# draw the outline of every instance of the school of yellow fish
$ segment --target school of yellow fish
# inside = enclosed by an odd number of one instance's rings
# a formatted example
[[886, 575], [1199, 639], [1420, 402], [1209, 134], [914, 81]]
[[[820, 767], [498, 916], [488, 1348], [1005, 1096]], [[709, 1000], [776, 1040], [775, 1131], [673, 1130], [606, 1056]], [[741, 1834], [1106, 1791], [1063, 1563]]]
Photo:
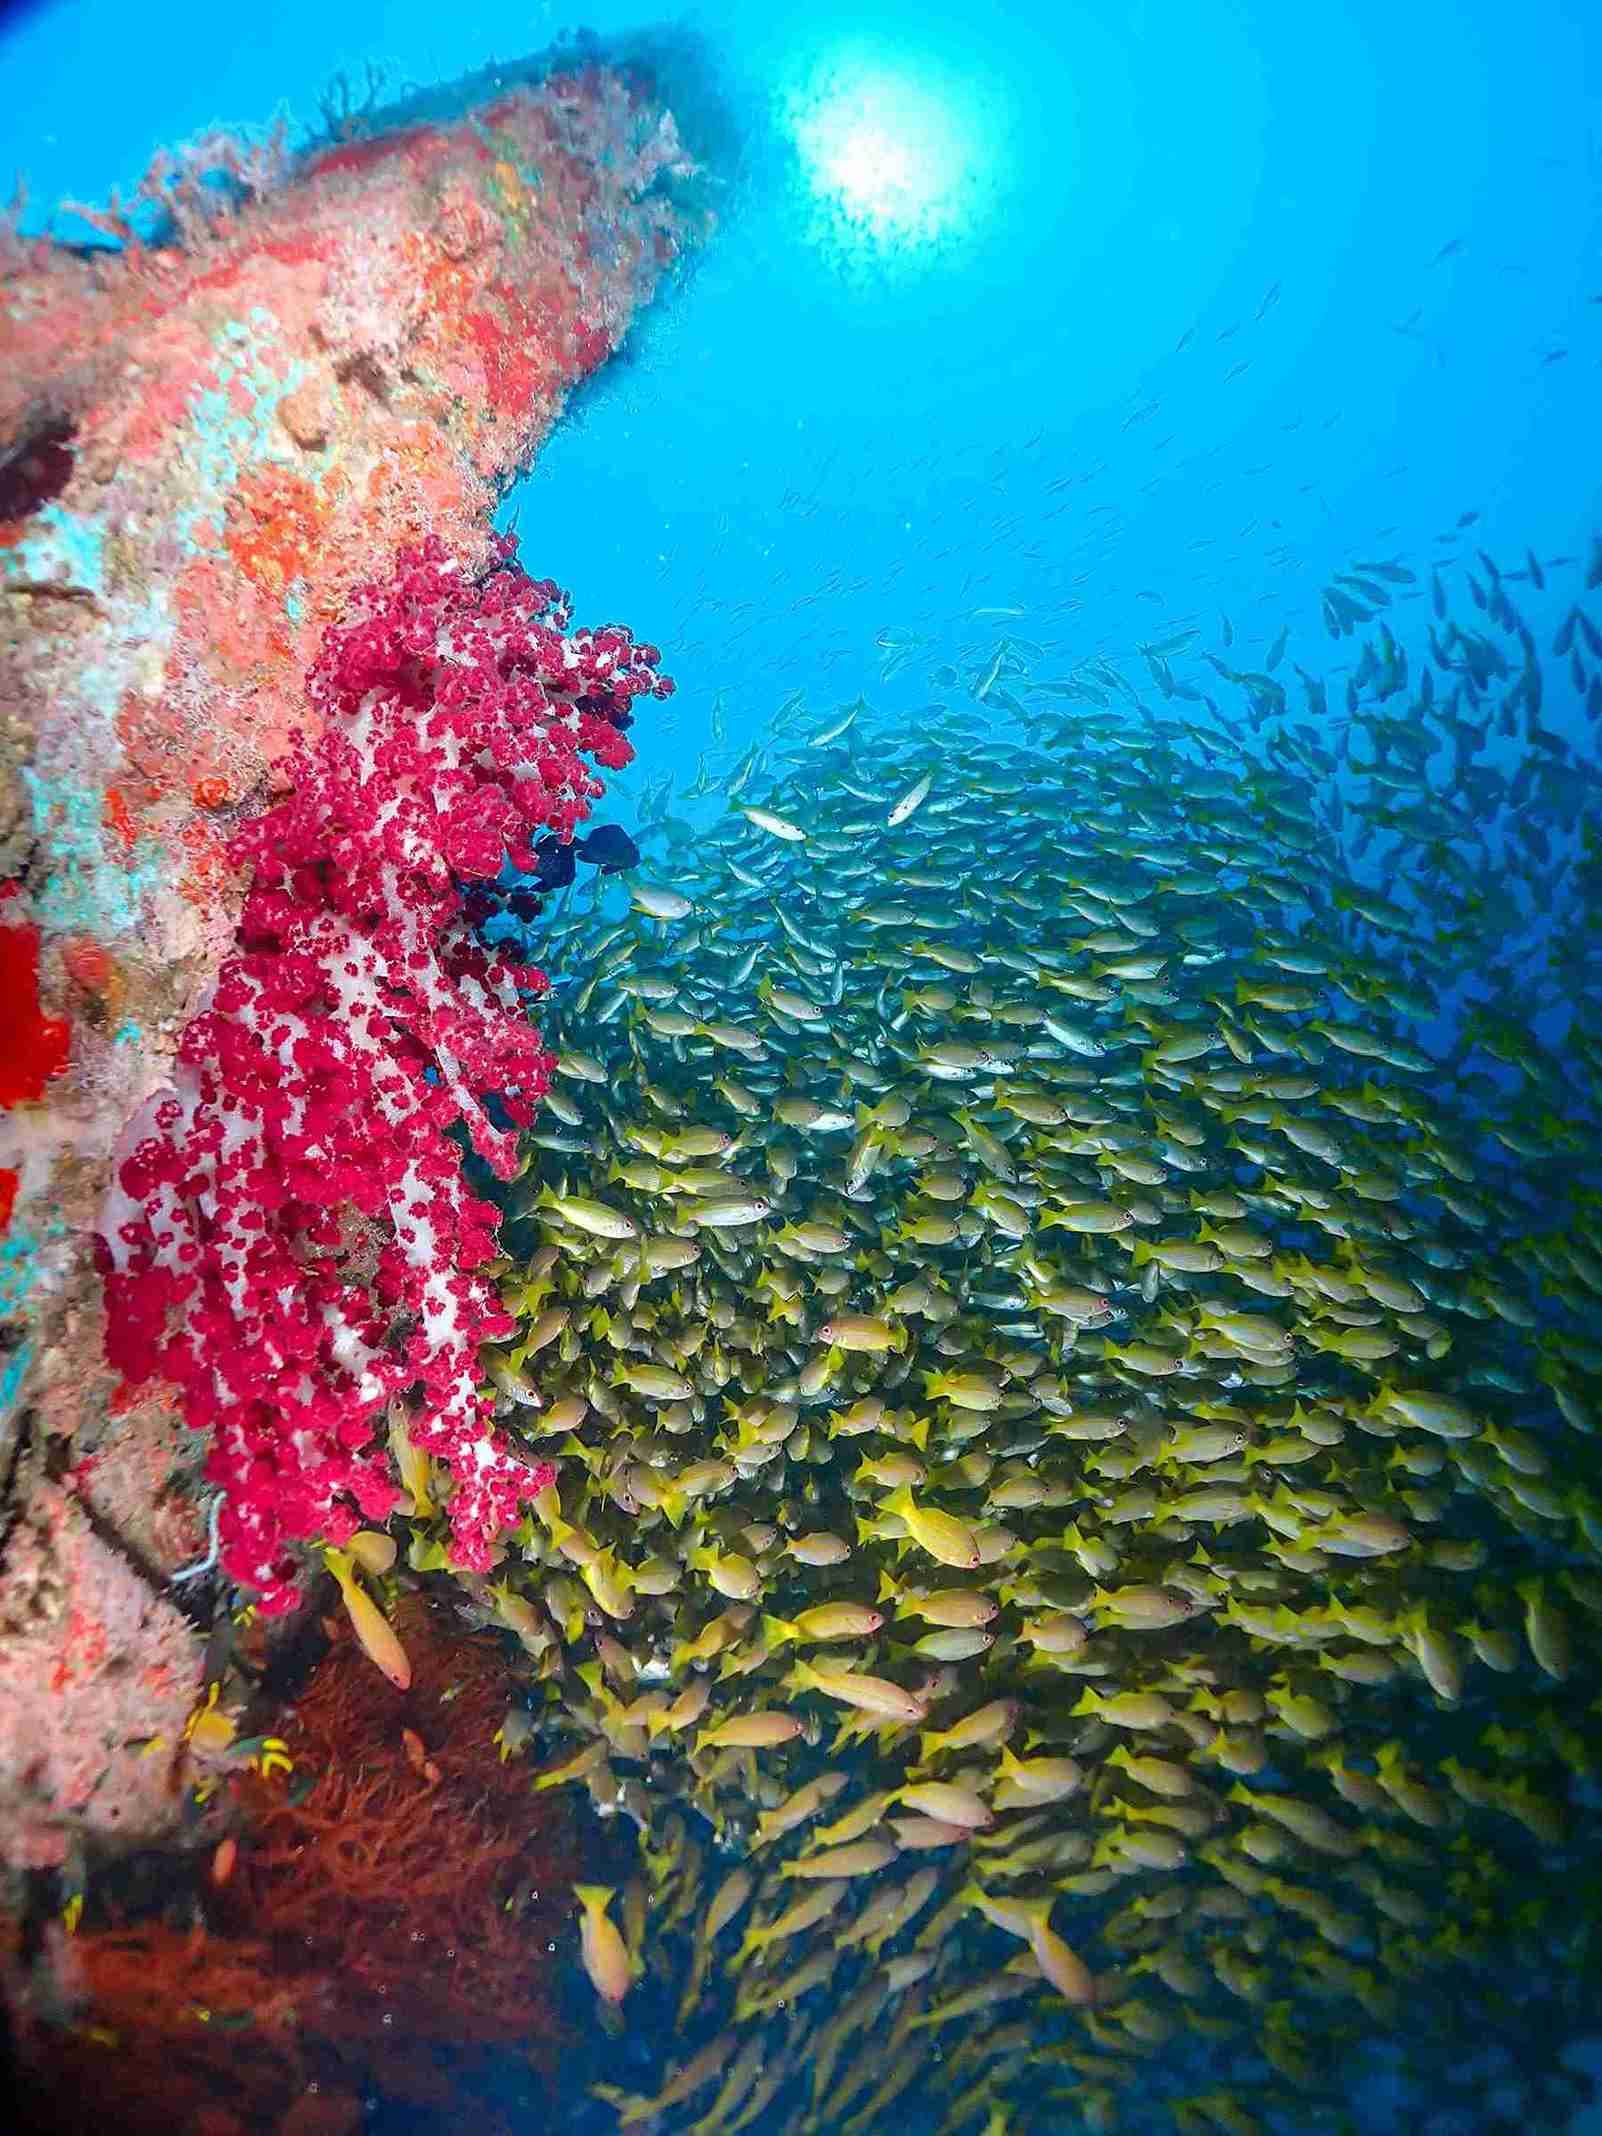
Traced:
[[[605, 2006], [667, 2008], [652, 2089], [600, 2086], [622, 2129], [875, 2131], [915, 2109], [947, 2131], [1339, 2128], [1374, 2043], [1432, 2100], [1516, 2098], [1541, 2127], [1567, 2097], [1553, 2046], [1602, 1965], [1584, 1826], [1598, 1805], [1602, 1512], [1602, 1260], [1595, 1134], [1602, 1069], [1596, 775], [1542, 719], [1542, 656], [1489, 558], [1465, 626], [1435, 578], [1427, 657], [1410, 656], [1381, 610], [1423, 590], [1403, 563], [1355, 566], [1323, 608], [1332, 636], [1364, 631], [1340, 700], [1300, 669], [1306, 718], [1275, 677], [1203, 652], [1195, 629], [1046, 678], [1030, 641], [1008, 635], [933, 673], [942, 701], [890, 723], [859, 703], [810, 718], [797, 697], [722, 783], [728, 810], [706, 834], [659, 824], [621, 918], [614, 891], [554, 916], [539, 951], [570, 983], [543, 1018], [559, 1067], [525, 1174], [508, 1190], [502, 1287], [520, 1334], [487, 1361], [504, 1431], [559, 1469], [476, 1608], [526, 1648], [536, 1688], [500, 1746], [638, 1827], [635, 1873], [581, 1890], [583, 1962]], [[441, 1563], [437, 1529], [417, 1524], [412, 1565]]]

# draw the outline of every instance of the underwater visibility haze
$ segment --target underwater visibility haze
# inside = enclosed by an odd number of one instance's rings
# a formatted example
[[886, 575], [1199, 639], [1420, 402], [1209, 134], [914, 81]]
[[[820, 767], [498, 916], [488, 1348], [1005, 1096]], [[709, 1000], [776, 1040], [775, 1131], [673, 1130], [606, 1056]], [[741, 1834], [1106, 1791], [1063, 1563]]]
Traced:
[[1072, 5], [644, 8], [167, 10], [154, 22], [88, 1], [18, 10], [0, 32], [20, 201], [0, 254], [0, 571], [7, 703], [0, 816], [5, 1375], [0, 1384], [0, 1916], [10, 2085], [29, 2129], [662, 2131], [662, 2136], [1584, 2131], [1602, 2124], [1602, 1339], [1602, 20], [1574, 0]]

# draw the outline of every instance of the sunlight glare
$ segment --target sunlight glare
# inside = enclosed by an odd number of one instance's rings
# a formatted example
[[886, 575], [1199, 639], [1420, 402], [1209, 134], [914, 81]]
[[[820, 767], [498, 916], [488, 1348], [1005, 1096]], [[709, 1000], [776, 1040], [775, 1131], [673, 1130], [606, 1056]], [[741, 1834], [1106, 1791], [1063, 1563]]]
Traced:
[[954, 233], [971, 215], [971, 194], [978, 161], [976, 131], [963, 110], [961, 84], [941, 85], [867, 63], [839, 59], [818, 71], [790, 102], [789, 127], [814, 195], [861, 237], [900, 248], [924, 244]]

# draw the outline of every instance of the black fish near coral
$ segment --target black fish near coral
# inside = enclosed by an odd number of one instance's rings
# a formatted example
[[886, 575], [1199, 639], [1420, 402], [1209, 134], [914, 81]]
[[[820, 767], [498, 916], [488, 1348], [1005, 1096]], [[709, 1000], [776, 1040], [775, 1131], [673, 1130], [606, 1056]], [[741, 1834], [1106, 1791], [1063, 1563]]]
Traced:
[[566, 841], [553, 834], [540, 838], [532, 848], [537, 864], [528, 880], [532, 887], [546, 892], [568, 887], [577, 877], [576, 861], [582, 860], [605, 874], [621, 873], [639, 865], [640, 851], [628, 834], [614, 825], [602, 825], [582, 836]]
[[601, 825], [576, 839], [573, 848], [578, 857], [606, 874], [625, 872], [639, 865], [640, 851], [633, 839], [619, 827], [612, 825]]
[[578, 839], [565, 840], [551, 832], [533, 843], [534, 868], [519, 875], [509, 875], [496, 885], [474, 884], [463, 894], [474, 925], [481, 927], [500, 914], [518, 926], [526, 926], [540, 914], [546, 897], [571, 886], [577, 879], [579, 859], [595, 867], [601, 876], [625, 872], [638, 864], [639, 852], [633, 840], [617, 826], [605, 825]]

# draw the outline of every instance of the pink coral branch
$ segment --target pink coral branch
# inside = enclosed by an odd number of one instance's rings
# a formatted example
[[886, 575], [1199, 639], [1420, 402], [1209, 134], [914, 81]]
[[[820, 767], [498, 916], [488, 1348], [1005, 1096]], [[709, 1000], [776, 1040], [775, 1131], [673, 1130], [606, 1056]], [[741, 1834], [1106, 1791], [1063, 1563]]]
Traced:
[[254, 871], [233, 954], [180, 1046], [176, 1084], [142, 1111], [103, 1225], [109, 1359], [133, 1383], [160, 1374], [180, 1388], [187, 1422], [214, 1434], [207, 1475], [227, 1494], [220, 1524], [222, 1566], [276, 1611], [294, 1600], [292, 1540], [343, 1540], [360, 1520], [384, 1520], [401, 1498], [376, 1427], [391, 1395], [412, 1394], [411, 1437], [450, 1470], [454, 1557], [465, 1570], [487, 1571], [499, 1536], [551, 1471], [523, 1463], [494, 1438], [476, 1364], [479, 1345], [511, 1329], [483, 1268], [494, 1252], [496, 1211], [466, 1188], [453, 1127], [500, 1177], [509, 1176], [551, 1069], [524, 1011], [545, 977], [479, 945], [468, 922], [462, 882], [533, 864], [531, 838], [549, 827], [566, 838], [603, 789], [583, 759], [620, 769], [633, 755], [622, 733], [635, 697], [670, 693], [655, 651], [618, 628], [570, 632], [566, 595], [516, 568], [507, 542], [500, 568], [476, 584], [432, 541], [405, 555], [391, 584], [360, 589], [349, 620], [329, 632], [307, 686], [324, 731], [288, 760], [289, 797], [236, 835], [229, 857]]

